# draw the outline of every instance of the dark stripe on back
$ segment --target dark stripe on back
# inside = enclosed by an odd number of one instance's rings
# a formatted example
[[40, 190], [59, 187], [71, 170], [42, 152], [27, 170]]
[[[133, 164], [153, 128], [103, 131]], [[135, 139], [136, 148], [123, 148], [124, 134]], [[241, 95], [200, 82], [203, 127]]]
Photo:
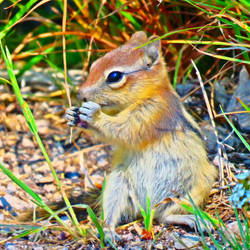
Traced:
[[184, 132], [186, 131], [190, 131], [194, 132], [197, 136], [203, 140], [203, 138], [199, 130], [192, 125], [187, 119], [184, 115], [182, 109], [182, 105], [178, 97], [173, 93], [168, 93], [167, 100], [169, 108], [169, 113], [166, 118], [162, 121], [156, 129], [159, 131], [166, 132], [170, 132], [174, 134], [177, 130], [177, 127], [181, 127], [181, 128]]

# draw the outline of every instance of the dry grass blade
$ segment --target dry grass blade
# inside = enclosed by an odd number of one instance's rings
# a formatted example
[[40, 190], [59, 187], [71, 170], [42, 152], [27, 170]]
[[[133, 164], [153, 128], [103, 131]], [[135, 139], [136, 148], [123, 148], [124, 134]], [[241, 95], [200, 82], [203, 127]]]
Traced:
[[[89, 50], [87, 54], [87, 58], [86, 62], [85, 62], [83, 67], [83, 71], [87, 71], [86, 70], [89, 64], [92, 50], [92, 44], [94, 40], [94, 36], [93, 34], [90, 39], [89, 45], [88, 48]], [[102, 0], [101, 3], [100, 7], [97, 14], [97, 18], [95, 20], [94, 27], [92, 32], [93, 32], [94, 35], [94, 33], [99, 21], [99, 17], [101, 13], [103, 7], [106, 2], [106, 0]]]
[[25, 18], [33, 12], [35, 12], [33, 11], [42, 5], [46, 3], [52, 1], [50, 0], [43, 0], [37, 4], [32, 8], [21, 18], [16, 22], [7, 29], [9, 29], [13, 28], [15, 25], [23, 21], [24, 21]]
[[244, 110], [240, 111], [235, 111], [227, 112], [223, 114], [217, 114], [216, 113], [215, 118], [221, 117], [224, 117], [224, 115], [234, 115], [239, 114], [250, 113], [250, 111]]
[[67, 0], [64, 0], [63, 18], [62, 21], [62, 30], [63, 34], [62, 36], [63, 54], [63, 58], [64, 72], [65, 88], [68, 101], [70, 107], [72, 106], [71, 102], [70, 93], [69, 87], [67, 79], [67, 66], [66, 49], [66, 41], [65, 37], [66, 27], [67, 9]]
[[6, 10], [10, 8], [12, 8], [18, 4], [18, 3], [22, 1], [23, 0], [20, 0], [16, 1], [16, 2], [12, 4], [7, 7], [3, 8]]
[[212, 111], [211, 106], [209, 102], [207, 94], [205, 90], [203, 81], [202, 80], [201, 76], [197, 67], [193, 60], [191, 60], [192, 63], [194, 67], [200, 84], [204, 99], [206, 104], [210, 119], [213, 129], [214, 133], [216, 137], [218, 154], [219, 158], [220, 177], [220, 182], [222, 187], [224, 187], [225, 183], [224, 182], [224, 169], [222, 151], [222, 145], [218, 138], [218, 134], [214, 120], [214, 116]]

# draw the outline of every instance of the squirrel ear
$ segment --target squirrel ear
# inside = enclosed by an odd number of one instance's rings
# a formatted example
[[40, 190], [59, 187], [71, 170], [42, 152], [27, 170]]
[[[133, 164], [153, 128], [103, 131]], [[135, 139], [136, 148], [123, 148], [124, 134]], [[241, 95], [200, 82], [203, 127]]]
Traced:
[[[155, 40], [157, 41], [154, 41], [147, 45], [143, 47], [144, 51], [145, 54], [152, 60], [152, 64], [156, 61], [157, 61], [160, 55], [161, 47], [161, 41], [159, 40]], [[148, 42], [149, 42], [159, 37], [157, 36], [151, 36], [150, 38], [149, 36]]]
[[140, 43], [145, 43], [147, 39], [147, 36], [145, 32], [141, 31], [138, 31], [134, 33], [131, 37], [129, 41], [129, 43], [139, 42]]

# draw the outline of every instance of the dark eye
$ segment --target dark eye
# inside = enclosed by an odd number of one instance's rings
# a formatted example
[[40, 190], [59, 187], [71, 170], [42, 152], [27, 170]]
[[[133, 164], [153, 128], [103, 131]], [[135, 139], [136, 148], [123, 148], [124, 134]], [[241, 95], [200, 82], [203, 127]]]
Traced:
[[111, 72], [108, 76], [106, 81], [108, 82], [106, 83], [113, 83], [117, 82], [121, 80], [124, 74], [122, 72], [116, 71]]

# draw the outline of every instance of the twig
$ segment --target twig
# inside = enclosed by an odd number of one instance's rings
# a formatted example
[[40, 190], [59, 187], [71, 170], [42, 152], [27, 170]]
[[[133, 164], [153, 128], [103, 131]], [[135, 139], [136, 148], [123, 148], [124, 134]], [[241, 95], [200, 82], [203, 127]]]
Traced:
[[[17, 24], [21, 22], [23, 22], [24, 19], [31, 13], [36, 9], [42, 5], [52, 0], [44, 0], [38, 3], [32, 8], [21, 18], [13, 24], [6, 29], [9, 30], [15, 26]], [[13, 6], [12, 4], [11, 8]]]
[[67, 9], [67, 0], [64, 0], [63, 18], [62, 23], [62, 36], [63, 54], [63, 58], [64, 70], [65, 88], [68, 101], [70, 108], [72, 105], [70, 95], [69, 86], [67, 80], [67, 66], [66, 49], [66, 41], [65, 37], [66, 27]]
[[81, 153], [80, 156], [80, 161], [79, 161], [80, 163], [80, 167], [83, 172], [85, 176], [86, 177], [93, 188], [97, 188], [96, 187], [89, 176], [86, 166], [84, 158], [84, 153]]
[[234, 111], [228, 112], [223, 114], [219, 114], [215, 115], [215, 118], [222, 117], [224, 117], [224, 114], [227, 115], [232, 115], [246, 113], [250, 113], [250, 111], [243, 110], [241, 111]]
[[[94, 40], [94, 35], [93, 36], [92, 34], [90, 41], [89, 48], [88, 46], [87, 61], [85, 63], [83, 70], [85, 72], [87, 67], [89, 63], [92, 50], [90, 49], [92, 49], [92, 45]], [[101, 3], [100, 7], [98, 11], [96, 20], [95, 20], [93, 35], [95, 31], [95, 30], [99, 21], [99, 17], [101, 13], [101, 11], [103, 7], [106, 2], [106, 0], [102, 0]]]
[[203, 82], [200, 74], [198, 69], [195, 64], [193, 60], [191, 58], [191, 61], [194, 67], [200, 84], [203, 95], [207, 108], [213, 130], [216, 137], [217, 145], [217, 149], [219, 158], [220, 182], [223, 188], [225, 184], [224, 179], [223, 163], [222, 156], [222, 151], [221, 147], [222, 145], [218, 138], [218, 132], [217, 132], [214, 120], [213, 112], [212, 112], [210, 103], [209, 102], [207, 94], [204, 87], [204, 83]]
[[[67, 78], [67, 66], [66, 49], [66, 41], [65, 36], [66, 28], [67, 10], [67, 0], [64, 0], [63, 18], [62, 23], [62, 33], [63, 31], [62, 38], [63, 52], [63, 56], [64, 74], [65, 87], [66, 95], [68, 100], [69, 106], [70, 108], [72, 105], [72, 104], [70, 96], [70, 92], [68, 83]], [[70, 143], [72, 140], [72, 128], [70, 128]]]

